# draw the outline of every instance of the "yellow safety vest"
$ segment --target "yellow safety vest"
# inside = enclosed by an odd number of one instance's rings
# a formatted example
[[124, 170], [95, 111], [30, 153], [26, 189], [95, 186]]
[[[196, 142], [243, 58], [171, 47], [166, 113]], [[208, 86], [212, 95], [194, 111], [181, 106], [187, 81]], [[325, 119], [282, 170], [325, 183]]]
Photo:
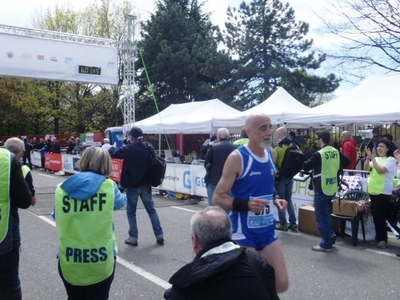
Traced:
[[340, 154], [338, 150], [331, 146], [326, 146], [319, 150], [321, 157], [321, 186], [322, 192], [326, 195], [334, 195], [337, 191], [338, 187], [338, 183], [337, 178], [340, 167]]
[[27, 174], [31, 171], [29, 167], [25, 165], [22, 165], [22, 169], [23, 177], [26, 178]]
[[113, 215], [114, 202], [115, 198], [114, 191], [114, 185], [112, 180], [106, 179], [102, 184], [100, 188], [92, 198], [85, 200], [77, 200], [68, 195], [59, 184], [56, 190], [56, 202], [55, 207], [56, 227], [60, 243], [59, 254], [61, 269], [64, 279], [72, 285], [81, 286], [91, 285], [102, 281], [111, 276], [114, 266], [114, 244]]
[[[384, 189], [385, 185], [386, 174], [379, 174], [374, 167], [373, 169], [372, 167], [370, 174], [368, 184], [368, 193], [372, 195], [378, 195], [382, 193]], [[382, 166], [388, 159], [388, 157], [382, 161], [379, 165]]]
[[9, 230], [10, 206], [9, 190], [10, 174], [10, 152], [5, 149], [0, 149], [0, 243], [2, 243], [5, 239]]

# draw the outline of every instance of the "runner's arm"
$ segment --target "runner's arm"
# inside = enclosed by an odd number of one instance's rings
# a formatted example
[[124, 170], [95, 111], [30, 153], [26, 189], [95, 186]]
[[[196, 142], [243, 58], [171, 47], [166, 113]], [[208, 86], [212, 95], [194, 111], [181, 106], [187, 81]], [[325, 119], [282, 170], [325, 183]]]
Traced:
[[213, 200], [215, 204], [227, 210], [233, 210], [233, 198], [229, 194], [230, 191], [236, 179], [241, 172], [242, 164], [240, 154], [235, 151], [233, 151], [228, 157], [225, 163], [223, 170], [222, 175], [216, 187]]

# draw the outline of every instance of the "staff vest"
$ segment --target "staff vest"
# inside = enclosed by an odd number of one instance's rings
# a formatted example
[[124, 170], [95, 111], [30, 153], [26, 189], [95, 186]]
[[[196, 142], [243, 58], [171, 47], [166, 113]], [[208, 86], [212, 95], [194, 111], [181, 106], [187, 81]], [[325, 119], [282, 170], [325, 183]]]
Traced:
[[10, 235], [7, 236], [9, 230], [10, 210], [9, 186], [10, 178], [10, 165], [11, 161], [10, 157], [11, 155], [9, 151], [4, 149], [0, 149], [0, 253], [2, 248], [8, 247], [7, 244], [12, 241], [12, 236]]
[[[374, 167], [371, 171], [370, 174], [368, 184], [368, 193], [372, 195], [377, 195], [381, 194], [384, 190], [385, 186], [386, 174], [379, 174]], [[388, 157], [379, 163], [377, 163], [381, 166], [389, 159]]]
[[27, 174], [31, 171], [28, 166], [24, 165], [22, 165], [22, 169], [23, 177], [26, 178]]
[[89, 199], [85, 200], [76, 200], [69, 195], [58, 185], [56, 192], [55, 214], [57, 231], [60, 243], [59, 254], [61, 271], [65, 280], [73, 285], [80, 286], [85, 286], [94, 284], [102, 281], [111, 276], [114, 266], [114, 246], [113, 213], [115, 196], [114, 193], [114, 185], [112, 180], [105, 179], [98, 191]]
[[[326, 146], [319, 150], [321, 157], [321, 188], [323, 193], [328, 196], [333, 195], [337, 192], [338, 186], [338, 172], [340, 168], [340, 155], [338, 151], [334, 147], [330, 146]], [[313, 176], [318, 177], [318, 174]]]

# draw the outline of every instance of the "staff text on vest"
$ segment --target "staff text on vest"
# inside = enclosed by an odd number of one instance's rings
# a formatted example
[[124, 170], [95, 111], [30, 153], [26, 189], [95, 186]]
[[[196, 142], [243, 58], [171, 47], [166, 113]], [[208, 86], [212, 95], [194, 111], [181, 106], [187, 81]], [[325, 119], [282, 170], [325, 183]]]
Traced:
[[64, 213], [68, 213], [72, 211], [74, 212], [93, 211], [97, 206], [99, 211], [102, 211], [103, 207], [103, 204], [107, 203], [106, 202], [106, 194], [104, 193], [99, 193], [101, 194], [95, 193], [90, 199], [86, 200], [78, 200], [68, 195], [65, 195], [62, 200], [63, 205], [62, 209]]
[[334, 159], [339, 157], [339, 152], [337, 151], [325, 151], [324, 153], [325, 159], [330, 159], [334, 158]]

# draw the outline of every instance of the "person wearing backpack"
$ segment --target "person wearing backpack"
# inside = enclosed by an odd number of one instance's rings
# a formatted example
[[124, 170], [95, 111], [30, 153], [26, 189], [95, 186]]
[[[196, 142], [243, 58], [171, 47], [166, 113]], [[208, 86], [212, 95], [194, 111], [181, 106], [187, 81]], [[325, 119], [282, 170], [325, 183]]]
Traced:
[[130, 131], [130, 143], [118, 149], [113, 147], [108, 150], [112, 158], [124, 159], [121, 175], [121, 186], [126, 189], [127, 199], [127, 216], [129, 224], [129, 237], [125, 240], [125, 244], [132, 246], [138, 246], [138, 230], [136, 216], [137, 206], [139, 195], [141, 199], [152, 224], [153, 232], [156, 238], [156, 243], [160, 245], [164, 245], [164, 236], [159, 217], [155, 208], [153, 198], [149, 173], [151, 164], [151, 156], [154, 150], [149, 152], [149, 147], [153, 147], [148, 143], [143, 141], [143, 133], [141, 129], [137, 127], [133, 127]]
[[[276, 178], [276, 191], [280, 198], [287, 200], [287, 210], [289, 217], [289, 224], [287, 223], [286, 216], [286, 210], [279, 211], [279, 224], [276, 228], [277, 230], [286, 231], [289, 229], [296, 232], [298, 231], [297, 221], [293, 205], [292, 198], [293, 176], [301, 169], [301, 165], [304, 161], [304, 158], [301, 162], [299, 170], [296, 169], [295, 164], [291, 163], [289, 167], [285, 167], [286, 171], [282, 168], [285, 164], [285, 160], [289, 160], [288, 154], [288, 150], [292, 149], [300, 151], [297, 145], [293, 141], [289, 135], [287, 129], [284, 127], [279, 127], [275, 132], [278, 143], [274, 150], [274, 161], [278, 169], [278, 175]], [[289, 170], [291, 168], [295, 169], [297, 170]]]

